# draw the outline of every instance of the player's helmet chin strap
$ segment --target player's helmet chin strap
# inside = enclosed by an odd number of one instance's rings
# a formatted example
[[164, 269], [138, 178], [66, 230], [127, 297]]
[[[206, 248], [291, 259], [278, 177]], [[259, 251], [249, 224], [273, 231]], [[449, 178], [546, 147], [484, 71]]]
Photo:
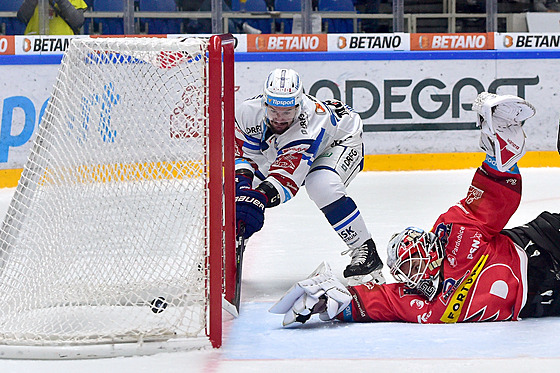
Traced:
[[[431, 232], [427, 232], [419, 228], [414, 227], [410, 227], [397, 234], [395, 234], [388, 244], [388, 253], [387, 264], [390, 268], [390, 272], [397, 281], [405, 283], [409, 288], [414, 289], [426, 297], [428, 301], [433, 300], [440, 290], [441, 282], [441, 267], [443, 260], [443, 248], [439, 239]], [[407, 268], [405, 273], [402, 268]]]

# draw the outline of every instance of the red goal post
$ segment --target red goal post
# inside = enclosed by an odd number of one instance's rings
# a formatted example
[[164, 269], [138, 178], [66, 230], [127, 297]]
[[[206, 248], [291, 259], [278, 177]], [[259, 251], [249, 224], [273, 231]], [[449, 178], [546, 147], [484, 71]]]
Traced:
[[210, 147], [209, 154], [211, 167], [209, 176], [210, 210], [210, 274], [210, 311], [209, 336], [213, 347], [220, 347], [222, 342], [222, 293], [226, 301], [232, 302], [235, 283], [235, 219], [234, 200], [235, 194], [234, 167], [234, 128], [235, 124], [234, 109], [235, 102], [234, 93], [234, 38], [230, 34], [213, 36], [210, 40], [209, 47], [209, 95]]

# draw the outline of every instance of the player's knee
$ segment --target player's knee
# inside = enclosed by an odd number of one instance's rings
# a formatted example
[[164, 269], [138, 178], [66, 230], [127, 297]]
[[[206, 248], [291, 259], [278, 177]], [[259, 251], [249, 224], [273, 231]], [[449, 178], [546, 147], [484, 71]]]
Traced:
[[314, 170], [308, 174], [305, 180], [305, 185], [308, 196], [320, 209], [343, 197], [346, 195], [346, 189], [339, 176], [335, 173], [329, 170]]

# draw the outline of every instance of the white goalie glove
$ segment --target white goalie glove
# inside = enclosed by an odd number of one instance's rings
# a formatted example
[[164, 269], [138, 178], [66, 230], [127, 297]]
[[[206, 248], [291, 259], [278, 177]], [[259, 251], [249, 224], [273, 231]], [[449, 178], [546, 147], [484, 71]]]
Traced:
[[524, 99], [511, 95], [498, 95], [486, 92], [482, 92], [477, 97], [471, 109], [477, 112], [477, 124], [481, 129], [480, 146], [486, 153], [496, 159], [496, 165], [499, 170], [503, 172], [515, 165], [520, 158], [525, 154], [525, 134], [522, 128], [524, 121], [534, 115], [536, 111], [534, 107]]
[[352, 297], [350, 293], [344, 285], [334, 276], [328, 263], [324, 262], [306, 279], [298, 282], [290, 288], [284, 296], [275, 304], [270, 308], [269, 312], [277, 314], [285, 314], [283, 321], [283, 326], [287, 326], [295, 322], [305, 323], [313, 314], [319, 314], [321, 321], [327, 321], [332, 319], [346, 308], [351, 301]]

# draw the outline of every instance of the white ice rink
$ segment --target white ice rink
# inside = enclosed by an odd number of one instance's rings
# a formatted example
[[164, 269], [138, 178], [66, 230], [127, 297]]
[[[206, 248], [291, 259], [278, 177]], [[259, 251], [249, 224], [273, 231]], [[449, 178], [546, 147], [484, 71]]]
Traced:
[[[281, 328], [282, 316], [268, 313], [268, 308], [295, 282], [306, 277], [323, 260], [328, 261], [338, 275], [349, 262], [349, 257], [339, 255], [346, 248], [303, 190], [294, 200], [268, 211], [263, 230], [251, 237], [245, 255], [241, 316], [234, 320], [227, 316], [224, 325], [224, 343], [222, 349], [158, 354], [152, 356], [75, 361], [40, 361], [0, 360], [0, 373], [44, 372], [49, 373], [76, 372], [82, 373], [141, 372], [159, 373], [192, 372], [337, 372], [470, 372], [560, 372], [560, 318], [531, 319], [515, 322], [443, 325], [423, 325], [400, 323], [345, 324], [336, 322], [324, 323], [315, 318], [301, 327]], [[473, 174], [472, 170], [397, 172], [367, 172], [359, 175], [349, 188], [349, 193], [357, 202], [377, 244], [381, 257], [385, 259], [385, 246], [391, 234], [413, 224], [428, 229], [440, 214], [464, 196]], [[524, 180], [522, 204], [507, 226], [512, 227], [533, 219], [543, 210], [560, 212], [560, 168], [522, 170]], [[0, 189], [0, 216], [6, 211], [13, 189]]]

